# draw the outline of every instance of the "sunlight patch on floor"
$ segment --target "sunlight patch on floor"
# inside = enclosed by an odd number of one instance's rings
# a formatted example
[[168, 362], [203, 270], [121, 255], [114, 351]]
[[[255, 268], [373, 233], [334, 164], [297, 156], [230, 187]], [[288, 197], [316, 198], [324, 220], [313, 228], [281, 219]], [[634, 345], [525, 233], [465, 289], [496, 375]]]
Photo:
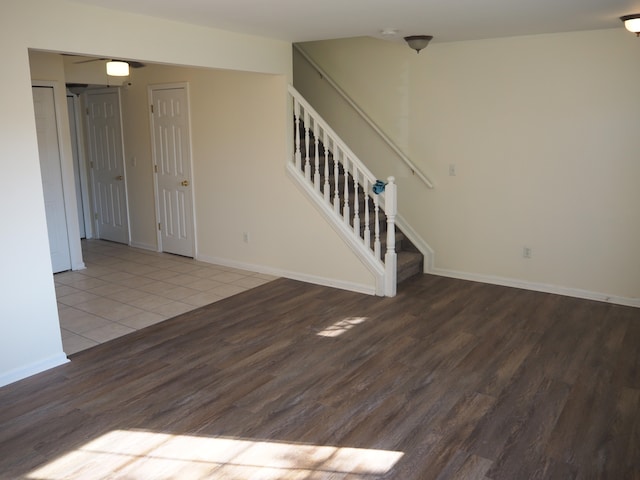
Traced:
[[344, 333], [358, 325], [366, 321], [369, 317], [348, 317], [335, 323], [323, 330], [317, 333], [317, 335], [327, 337], [336, 337]]
[[38, 480], [70, 480], [82, 478], [103, 478], [135, 480], [202, 479], [206, 478], [227, 479], [258, 478], [262, 480], [319, 479], [349, 474], [349, 478], [369, 479], [387, 472], [402, 458], [404, 452], [345, 447], [324, 446], [231, 438], [202, 437], [186, 435], [176, 435], [136, 430], [114, 430], [30, 473], [27, 478]]

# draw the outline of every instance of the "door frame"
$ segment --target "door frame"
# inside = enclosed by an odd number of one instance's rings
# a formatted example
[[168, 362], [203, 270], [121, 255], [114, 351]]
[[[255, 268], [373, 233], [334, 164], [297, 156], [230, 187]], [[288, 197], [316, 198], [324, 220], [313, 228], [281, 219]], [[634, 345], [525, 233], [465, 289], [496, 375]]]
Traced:
[[[76, 191], [76, 195], [80, 197], [83, 210], [83, 220], [85, 231], [85, 238], [89, 239], [93, 238], [93, 230], [94, 232], [92, 217], [91, 213], [93, 209], [90, 198], [89, 179], [89, 175], [87, 165], [86, 148], [84, 136], [82, 108], [80, 95], [72, 93], [67, 88], [66, 97], [72, 99], [73, 108], [73, 112], [69, 112], [70, 117], [72, 114], [75, 116], [76, 152], [77, 150], [79, 171], [73, 173], [78, 175], [80, 186], [80, 192]], [[71, 141], [74, 141], [72, 136]]]
[[[152, 154], [152, 170], [154, 193], [156, 221], [157, 226], [161, 218], [158, 179], [156, 170], [155, 133], [153, 119], [153, 114], [151, 110], [153, 103], [153, 92], [159, 90], [176, 89], [180, 89], [184, 90], [187, 98], [188, 112], [187, 118], [188, 126], [189, 162], [191, 173], [191, 185], [192, 219], [193, 230], [192, 234], [193, 240], [193, 258], [197, 260], [198, 252], [196, 214], [195, 192], [196, 184], [194, 172], [193, 157], [192, 126], [190, 94], [189, 82], [180, 82], [176, 83], [156, 84], [149, 84], [147, 88], [148, 95], [150, 135]], [[162, 239], [161, 231], [156, 227], [157, 249], [158, 252], [163, 252]]]
[[31, 80], [31, 87], [47, 87], [53, 90], [58, 146], [61, 164], [63, 199], [71, 264], [71, 270], [82, 270], [86, 268], [83, 260], [78, 219], [76, 215], [69, 215], [68, 212], [75, 212], [77, 208], [74, 174], [73, 157], [71, 149], [71, 140], [66, 101], [66, 88], [61, 87], [60, 83], [55, 80]]
[[[121, 87], [105, 87], [103, 88], [91, 89], [83, 92], [85, 108], [88, 103], [88, 99], [89, 95], [96, 94], [116, 93], [117, 97], [119, 113], [119, 126], [121, 143], [119, 147], [122, 153], [123, 168], [124, 196], [125, 207], [127, 218], [127, 234], [126, 245], [131, 246], [131, 233], [130, 212], [128, 190], [126, 153], [124, 143], [124, 137], [122, 109]], [[98, 200], [96, 196], [98, 193], [95, 184], [94, 168], [90, 168], [90, 172], [92, 196], [92, 208], [91, 212], [92, 222], [92, 229], [96, 238], [101, 239], [99, 224], [97, 217]], [[88, 135], [90, 130], [88, 113], [84, 119], [84, 126]], [[87, 161], [92, 161], [88, 155]]]

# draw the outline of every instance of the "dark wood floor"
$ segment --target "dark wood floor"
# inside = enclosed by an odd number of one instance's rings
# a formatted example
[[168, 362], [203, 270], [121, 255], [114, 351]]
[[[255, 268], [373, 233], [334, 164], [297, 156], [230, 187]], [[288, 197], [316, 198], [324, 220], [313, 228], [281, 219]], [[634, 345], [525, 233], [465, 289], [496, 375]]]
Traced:
[[0, 478], [65, 479], [88, 478], [152, 479], [242, 478], [307, 479], [623, 479], [640, 478], [640, 309], [424, 275], [402, 285], [396, 298], [378, 298], [281, 279], [74, 355], [71, 363], [0, 389]]

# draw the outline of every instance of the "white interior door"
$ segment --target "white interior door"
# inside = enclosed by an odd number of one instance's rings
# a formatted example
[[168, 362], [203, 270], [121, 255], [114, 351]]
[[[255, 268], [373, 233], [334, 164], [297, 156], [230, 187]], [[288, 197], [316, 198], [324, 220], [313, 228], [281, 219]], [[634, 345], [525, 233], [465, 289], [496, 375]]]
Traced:
[[97, 236], [102, 239], [129, 244], [128, 208], [127, 210], [126, 187], [120, 111], [119, 93], [117, 89], [107, 89], [87, 93], [87, 126], [90, 163], [91, 167], [96, 214]]
[[49, 242], [53, 273], [72, 269], [63, 190], [61, 160], [53, 87], [32, 87], [33, 95], [39, 155]]
[[156, 174], [156, 200], [159, 223], [159, 242], [161, 251], [192, 257], [195, 251], [191, 162], [190, 128], [188, 94], [186, 85], [177, 86], [150, 86], [151, 108], [151, 125], [153, 140], [154, 167]]

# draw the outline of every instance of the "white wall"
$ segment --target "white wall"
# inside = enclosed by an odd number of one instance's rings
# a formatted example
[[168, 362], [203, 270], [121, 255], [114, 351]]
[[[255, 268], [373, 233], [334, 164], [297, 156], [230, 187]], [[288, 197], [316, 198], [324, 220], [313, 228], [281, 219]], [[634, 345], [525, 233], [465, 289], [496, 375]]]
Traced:
[[[399, 180], [400, 213], [435, 251], [435, 273], [546, 290], [640, 306], [640, 190], [637, 186], [640, 175], [639, 149], [640, 101], [637, 91], [640, 64], [637, 60], [640, 44], [634, 36], [621, 29], [520, 37], [431, 45], [418, 55], [405, 45], [364, 38], [307, 43], [302, 46], [387, 133], [436, 184], [435, 190], [428, 190], [386, 151], [377, 159], [366, 134], [350, 118], [347, 108], [329, 100], [328, 90], [317, 89], [320, 79], [296, 64], [294, 84], [331, 120], [343, 125], [336, 128], [359, 154], [372, 158], [374, 172], [381, 178], [394, 173]], [[521, 257], [524, 245], [532, 248], [532, 259]], [[449, 164], [456, 166], [457, 176], [448, 176]]]

